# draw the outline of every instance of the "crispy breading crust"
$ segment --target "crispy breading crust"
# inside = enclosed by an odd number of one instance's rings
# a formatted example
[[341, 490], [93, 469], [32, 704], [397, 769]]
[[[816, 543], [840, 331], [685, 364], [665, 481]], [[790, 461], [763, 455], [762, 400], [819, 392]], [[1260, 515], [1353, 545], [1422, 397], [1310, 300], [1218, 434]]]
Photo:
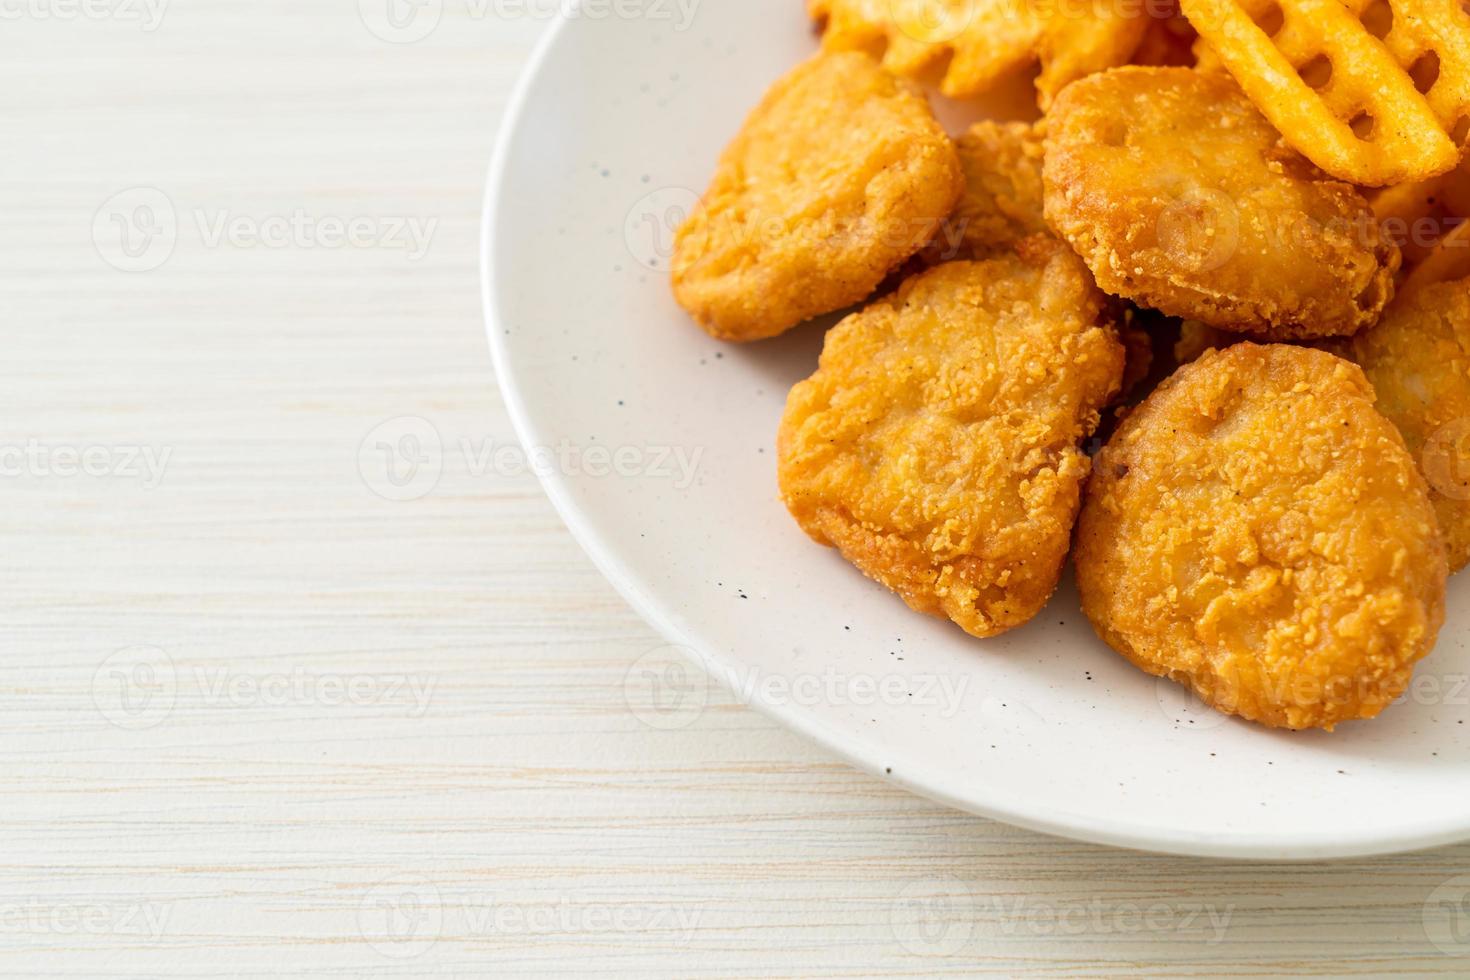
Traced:
[[677, 232], [672, 270], [675, 297], [711, 335], [725, 340], [748, 341], [776, 335], [811, 317], [847, 307], [868, 297], [888, 273], [925, 245], [951, 210], [964, 185], [955, 149], [917, 88], [887, 74], [868, 56], [858, 53], [820, 54], [792, 71], [772, 88], [725, 152], [703, 201]]
[[1022, 241], [1016, 254], [984, 261], [946, 263], [917, 277], [829, 331], [817, 373], [792, 388], [778, 438], [780, 492], [797, 522], [818, 542], [835, 546], [864, 573], [895, 591], [916, 611], [948, 617], [974, 636], [992, 636], [1025, 623], [1041, 609], [1055, 588], [1067, 551], [1088, 461], [1077, 445], [1097, 427], [1099, 409], [1119, 387], [1124, 351], [1102, 313], [1105, 301], [1071, 250], [1048, 235]]
[[1406, 689], [1415, 663], [1431, 649], [1444, 617], [1446, 556], [1423, 479], [1393, 425], [1373, 408], [1373, 390], [1357, 366], [1324, 352], [1298, 346], [1242, 344], [1211, 352], [1179, 371], [1128, 417], [1097, 459], [1081, 516], [1074, 559], [1083, 608], [1102, 638], [1141, 669], [1191, 686], [1202, 699], [1222, 711], [1278, 728], [1330, 728], [1345, 720], [1373, 717]]
[[1224, 329], [1275, 339], [1348, 336], [1376, 320], [1391, 296], [1400, 254], [1382, 235], [1367, 202], [1355, 188], [1331, 179], [1289, 149], [1229, 77], [1179, 68], [1127, 67], [1093, 75], [1070, 86], [1060, 95], [1050, 115], [1044, 170], [1047, 220], [1084, 258], [1102, 288], [1170, 314]]
[[979, 259], [1010, 251], [1021, 238], [1050, 231], [1044, 220], [1042, 174], [1043, 146], [1040, 134], [1030, 123], [985, 121], [978, 123], [954, 140], [965, 178], [965, 189], [953, 213], [944, 223], [935, 240], [920, 254], [929, 265], [959, 259]]
[[1470, 279], [1424, 286], [1399, 297], [1377, 325], [1353, 338], [1350, 355], [1361, 366], [1377, 393], [1379, 410], [1396, 425], [1428, 481], [1432, 502], [1447, 544], [1451, 571], [1458, 571], [1470, 562]]

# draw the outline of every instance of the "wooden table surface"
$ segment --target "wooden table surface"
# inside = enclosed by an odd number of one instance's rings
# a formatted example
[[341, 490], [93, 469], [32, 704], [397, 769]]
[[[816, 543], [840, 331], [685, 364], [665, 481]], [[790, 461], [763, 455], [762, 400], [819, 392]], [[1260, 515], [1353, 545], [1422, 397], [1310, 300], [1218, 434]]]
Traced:
[[[21, 976], [212, 976], [731, 975], [1465, 975], [1470, 969], [1470, 846], [1402, 857], [1280, 867], [1148, 856], [1051, 839], [949, 811], [867, 778], [720, 693], [683, 727], [651, 726], [628, 668], [662, 644], [592, 568], [515, 456], [486, 350], [476, 278], [482, 178], [508, 90], [545, 23], [542, 4], [447, 1], [438, 28], [415, 43], [388, 43], [373, 0], [6, 0], [0, 66], [0, 311], [8, 354], [0, 363], [0, 545], [4, 554], [0, 973]], [[387, 467], [384, 446], [416, 452], [439, 477], [430, 489]], [[415, 418], [432, 424], [442, 448], [415, 443]]]

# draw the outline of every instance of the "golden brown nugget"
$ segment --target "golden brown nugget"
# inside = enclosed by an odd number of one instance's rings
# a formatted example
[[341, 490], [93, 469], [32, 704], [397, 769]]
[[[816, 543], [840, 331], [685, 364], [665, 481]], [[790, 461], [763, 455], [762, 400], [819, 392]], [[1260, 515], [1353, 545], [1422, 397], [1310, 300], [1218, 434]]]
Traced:
[[1383, 237], [1368, 203], [1355, 188], [1327, 177], [1285, 144], [1229, 77], [1180, 68], [1125, 67], [1097, 74], [1073, 84], [1060, 96], [1050, 116], [1044, 173], [1046, 219], [1084, 258], [1102, 288], [1174, 316], [1272, 339], [1350, 335], [1376, 320], [1392, 293], [1399, 251]]
[[1347, 720], [1375, 716], [1406, 689], [1415, 663], [1431, 650], [1444, 616], [1446, 565], [1444, 548], [1424, 481], [1396, 428], [1373, 408], [1374, 391], [1358, 367], [1329, 353], [1301, 347], [1244, 343], [1205, 355], [1181, 369], [1132, 413], [1099, 455], [1080, 519], [1074, 559], [1083, 608], [1102, 639], [1143, 670], [1183, 683], [1220, 711], [1280, 728], [1328, 728]]
[[673, 263], [674, 292], [679, 302], [715, 338], [746, 342], [776, 335], [811, 317], [847, 307], [868, 297], [888, 273], [927, 244], [960, 195], [964, 180], [953, 145], [916, 87], [891, 77], [860, 52], [817, 55], [779, 81], [746, 121], [744, 128], [723, 154], [706, 196], [677, 233]]
[[885, 69], [910, 78], [926, 79], [938, 73], [940, 90], [949, 97], [966, 98], [984, 94], [1000, 82], [1040, 60], [1041, 70], [1036, 82], [1038, 100], [1044, 109], [1069, 82], [1092, 72], [1125, 63], [1142, 42], [1150, 21], [1142, 9], [1113, 0], [926, 0], [806, 0], [809, 14], [822, 25], [824, 46], [831, 50], [861, 50], [882, 58]]
[[829, 332], [817, 373], [792, 388], [777, 441], [782, 498], [802, 528], [818, 542], [836, 547], [865, 574], [890, 588], [918, 611], [951, 619], [975, 637], [991, 636], [1023, 624], [1042, 608], [1058, 583], [1089, 462], [1077, 445], [1095, 430], [1100, 408], [1119, 387], [1124, 351], [1102, 315], [1105, 300], [1076, 256], [1054, 238], [1039, 236], [1021, 243], [1018, 253], [981, 262], [946, 263], [906, 282], [898, 292], [849, 317]]
[[934, 242], [921, 253], [926, 262], [933, 264], [956, 259], [980, 259], [1010, 251], [1020, 239], [1050, 231], [1044, 220], [1042, 177], [1043, 145], [1034, 125], [1016, 122], [1005, 123], [986, 120], [975, 125], [955, 141], [965, 179], [965, 189], [953, 213], [944, 223]]
[[1432, 503], [1446, 541], [1451, 571], [1457, 571], [1470, 562], [1470, 280], [1431, 284], [1405, 293], [1390, 306], [1380, 323], [1358, 335], [1351, 344], [1351, 356], [1361, 366], [1377, 393], [1379, 410], [1396, 425], [1428, 481]]

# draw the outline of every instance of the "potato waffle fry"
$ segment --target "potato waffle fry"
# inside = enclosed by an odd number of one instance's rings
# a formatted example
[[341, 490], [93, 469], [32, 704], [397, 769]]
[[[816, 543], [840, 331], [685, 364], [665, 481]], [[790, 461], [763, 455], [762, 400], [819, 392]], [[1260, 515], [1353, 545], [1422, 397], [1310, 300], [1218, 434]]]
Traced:
[[886, 70], [915, 79], [941, 72], [940, 89], [947, 97], [966, 98], [983, 94], [1003, 79], [1040, 60], [1042, 70], [1037, 80], [1038, 100], [1044, 108], [1064, 85], [1091, 72], [1126, 63], [1143, 39], [1151, 19], [1141, 10], [1115, 0], [807, 0], [809, 14], [824, 25], [824, 45], [830, 50], [862, 50], [881, 58]]
[[1451, 170], [1459, 160], [1470, 121], [1470, 18], [1456, 0], [1182, 0], [1183, 11], [1214, 53], [1292, 146], [1333, 176], [1371, 187], [1426, 178]]
[[1115, 0], [1083, 0], [1079, 3], [1062, 0], [1033, 0], [1047, 10], [1043, 15], [1046, 25], [1038, 50], [1042, 68], [1036, 82], [1039, 104], [1045, 110], [1063, 87], [1078, 79], [1102, 70], [1127, 64], [1142, 43], [1152, 21], [1150, 17]]

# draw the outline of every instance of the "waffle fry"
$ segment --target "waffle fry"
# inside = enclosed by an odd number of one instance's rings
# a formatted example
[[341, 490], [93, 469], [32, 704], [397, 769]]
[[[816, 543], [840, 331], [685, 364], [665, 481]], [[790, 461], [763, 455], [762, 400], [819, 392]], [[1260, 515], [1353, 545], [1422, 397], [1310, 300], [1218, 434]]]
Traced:
[[1455, 168], [1470, 124], [1470, 18], [1456, 0], [1182, 0], [1182, 10], [1213, 52], [1291, 145], [1331, 175], [1369, 187], [1425, 179]]
[[1039, 105], [1045, 110], [1063, 87], [1078, 79], [1102, 70], [1127, 64], [1144, 39], [1152, 20], [1147, 15], [1110, 0], [1091, 0], [1080, 6], [1056, 0], [1039, 4], [1049, 10], [1044, 14], [1046, 26], [1037, 51], [1042, 68], [1036, 82]]
[[862, 50], [881, 58], [886, 70], [914, 79], [941, 73], [939, 86], [944, 95], [961, 99], [981, 95], [1006, 78], [1040, 60], [1042, 70], [1037, 80], [1038, 100], [1044, 108], [1064, 85], [1091, 72], [1126, 63], [1143, 39], [1150, 19], [1141, 8], [1110, 0], [807, 0], [808, 13], [824, 27], [824, 46], [830, 50]]

